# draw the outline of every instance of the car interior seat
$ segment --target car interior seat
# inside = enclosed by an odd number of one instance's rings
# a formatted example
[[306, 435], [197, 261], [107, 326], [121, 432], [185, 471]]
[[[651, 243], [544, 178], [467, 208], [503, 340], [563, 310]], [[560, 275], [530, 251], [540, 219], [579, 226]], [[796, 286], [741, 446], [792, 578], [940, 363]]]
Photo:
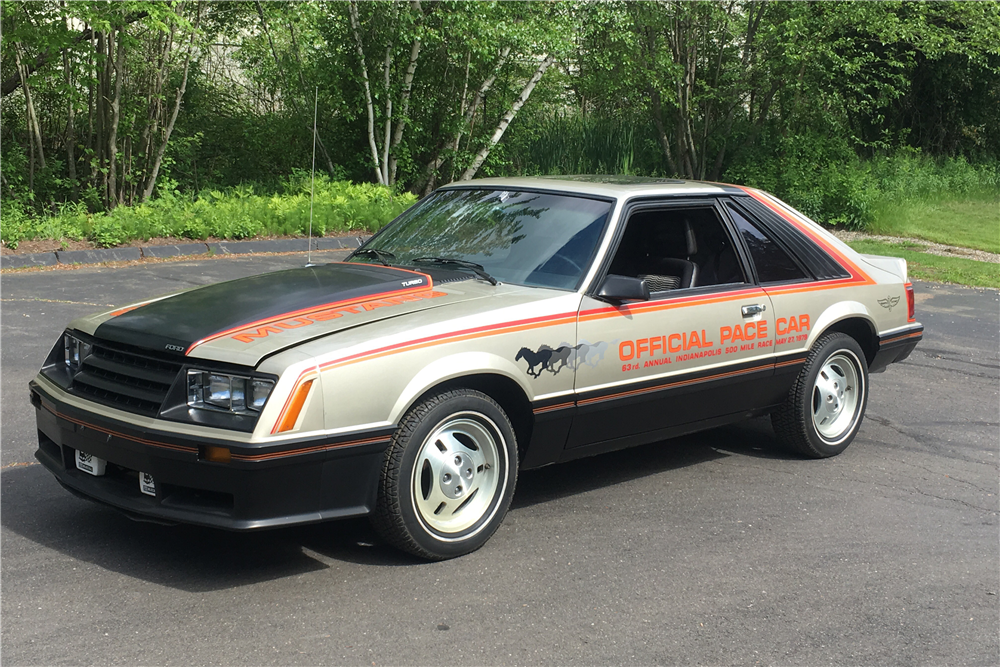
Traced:
[[655, 292], [693, 287], [698, 284], [698, 266], [691, 258], [698, 253], [697, 239], [689, 219], [685, 217], [681, 222], [667, 218], [652, 228], [646, 270], [637, 277], [646, 281], [651, 292]]

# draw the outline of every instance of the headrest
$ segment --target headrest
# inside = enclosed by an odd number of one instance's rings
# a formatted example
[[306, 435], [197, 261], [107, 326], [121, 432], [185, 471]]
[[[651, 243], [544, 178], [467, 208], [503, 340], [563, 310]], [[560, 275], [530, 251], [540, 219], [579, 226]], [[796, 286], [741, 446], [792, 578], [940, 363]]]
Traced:
[[696, 254], [698, 250], [696, 237], [693, 228], [689, 219], [685, 218], [684, 223], [687, 251], [688, 257]]

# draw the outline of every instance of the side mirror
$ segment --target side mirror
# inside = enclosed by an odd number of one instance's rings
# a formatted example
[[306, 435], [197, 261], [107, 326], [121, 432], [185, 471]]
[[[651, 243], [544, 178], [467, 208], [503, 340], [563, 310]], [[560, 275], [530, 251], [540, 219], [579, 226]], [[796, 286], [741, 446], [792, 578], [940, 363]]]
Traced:
[[620, 302], [628, 300], [635, 300], [648, 301], [650, 297], [648, 286], [644, 280], [634, 277], [609, 274], [602, 284], [596, 296], [607, 300]]

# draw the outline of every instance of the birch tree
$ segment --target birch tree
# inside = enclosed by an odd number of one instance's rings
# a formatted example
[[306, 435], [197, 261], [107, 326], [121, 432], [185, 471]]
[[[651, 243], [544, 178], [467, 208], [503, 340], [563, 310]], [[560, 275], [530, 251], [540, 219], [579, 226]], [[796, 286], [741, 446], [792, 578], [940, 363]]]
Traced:
[[[369, 71], [359, 9], [357, 0], [349, 2], [349, 16], [351, 33], [356, 51], [359, 71], [363, 87], [367, 126], [367, 137], [376, 179], [379, 184], [391, 186], [395, 184], [398, 165], [397, 150], [403, 138], [415, 74], [422, 46], [421, 30], [423, 14], [420, 0], [405, 3], [405, 30], [401, 32], [400, 0], [392, 0], [387, 17], [383, 11], [383, 27], [376, 33], [384, 43], [384, 52], [379, 92], [383, 102], [380, 108], [376, 108], [376, 95], [373, 91], [373, 83]], [[405, 70], [400, 74], [394, 68], [397, 32], [410, 40], [409, 54]], [[399, 97], [399, 113], [394, 117], [394, 100]], [[380, 137], [377, 133], [378, 125], [384, 127]]]

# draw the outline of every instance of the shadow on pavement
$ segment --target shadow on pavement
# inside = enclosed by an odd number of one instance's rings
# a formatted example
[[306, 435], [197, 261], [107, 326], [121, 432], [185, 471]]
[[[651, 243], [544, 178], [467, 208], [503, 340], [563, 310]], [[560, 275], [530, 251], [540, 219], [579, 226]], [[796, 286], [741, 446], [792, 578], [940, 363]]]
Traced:
[[803, 458], [784, 451], [776, 441], [767, 417], [619, 451], [524, 472], [520, 475], [512, 509], [521, 508], [642, 478], [735, 455], [770, 459], [795, 460]]
[[[135, 578], [189, 592], [202, 592], [239, 587], [335, 567], [324, 559], [374, 566], [416, 566], [424, 562], [385, 545], [363, 519], [249, 533], [239, 533], [189, 526], [165, 526], [134, 521], [112, 509], [76, 498], [61, 488], [43, 467], [34, 466], [4, 470], [0, 494], [2, 528], [67, 556]], [[513, 502], [513, 509], [526, 507], [734, 455], [774, 458], [785, 457], [776, 449], [770, 427], [747, 423], [522, 473]], [[6, 540], [4, 557], [17, 558], [16, 541]]]

